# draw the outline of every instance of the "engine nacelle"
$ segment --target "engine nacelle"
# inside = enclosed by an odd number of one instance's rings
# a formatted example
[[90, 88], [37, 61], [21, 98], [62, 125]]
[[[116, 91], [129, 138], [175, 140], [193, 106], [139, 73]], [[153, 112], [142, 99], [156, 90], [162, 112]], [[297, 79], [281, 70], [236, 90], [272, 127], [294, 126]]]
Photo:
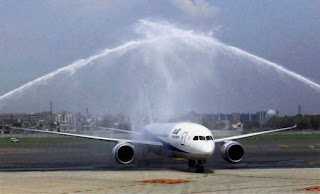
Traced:
[[126, 143], [118, 143], [113, 149], [112, 151], [113, 155], [118, 162], [122, 164], [129, 164], [133, 161], [135, 157], [135, 153], [134, 146], [132, 144]]
[[236, 163], [240, 162], [244, 157], [244, 153], [245, 154], [243, 146], [239, 143], [234, 141], [227, 141], [221, 148], [221, 154], [224, 159], [229, 162]]

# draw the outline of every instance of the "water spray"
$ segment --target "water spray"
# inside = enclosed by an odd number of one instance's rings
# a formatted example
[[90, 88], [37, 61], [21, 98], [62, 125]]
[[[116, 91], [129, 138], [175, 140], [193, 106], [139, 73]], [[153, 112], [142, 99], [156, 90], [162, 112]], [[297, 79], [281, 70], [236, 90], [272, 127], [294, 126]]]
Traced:
[[207, 52], [211, 49], [214, 49], [246, 59], [250, 61], [254, 64], [272, 68], [279, 72], [303, 83], [318, 92], [320, 92], [320, 85], [313, 81], [280, 65], [254, 55], [235, 47], [227, 45], [214, 38], [191, 31], [180, 29], [167, 23], [166, 24], [157, 22], [153, 22], [145, 20], [140, 20], [138, 26], [138, 33], [142, 34], [143, 39], [129, 41], [117, 47], [110, 49], [105, 49], [102, 53], [91, 56], [85, 59], [81, 59], [71, 64], [56, 70], [52, 72], [27, 83], [1, 96], [0, 97], [0, 104], [5, 102], [5, 101], [18, 94], [22, 94], [30, 88], [46, 84], [58, 75], [64, 75], [69, 76], [75, 74], [81, 69], [90, 65], [94, 61], [108, 56], [112, 54], [121, 56], [122, 55], [130, 50], [136, 49], [149, 44], [157, 47], [164, 40], [178, 40], [200, 52]]

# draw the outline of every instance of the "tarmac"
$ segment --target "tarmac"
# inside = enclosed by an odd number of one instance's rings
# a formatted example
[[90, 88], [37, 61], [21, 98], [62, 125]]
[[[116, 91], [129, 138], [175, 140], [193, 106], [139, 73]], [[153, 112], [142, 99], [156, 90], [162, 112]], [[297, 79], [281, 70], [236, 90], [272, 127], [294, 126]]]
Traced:
[[310, 190], [320, 190], [320, 149], [313, 149], [312, 146], [319, 145], [318, 141], [307, 141], [299, 142], [295, 141], [267, 142], [243, 142], [246, 152], [243, 162], [236, 164], [228, 163], [222, 159], [218, 150], [205, 165], [206, 173], [200, 174], [195, 173], [187, 167], [187, 161], [179, 158], [172, 159], [150, 154], [147, 160], [138, 158], [133, 164], [125, 166], [121, 165], [114, 165], [111, 151], [114, 144], [105, 142], [89, 141], [78, 144], [26, 144], [26, 146], [0, 146], [0, 193], [132, 193], [296, 193], [310, 193]]
[[[55, 171], [16, 172], [2, 172], [0, 188], [1, 193], [59, 193], [63, 194], [68, 193], [296, 193], [310, 192], [306, 189], [314, 187], [320, 187], [320, 168], [302, 168], [300, 169], [250, 169], [216, 170], [212, 173], [208, 174], [200, 174], [170, 170], [161, 170], [151, 171], [147, 170], [127, 171]], [[182, 183], [176, 182], [172, 182], [178, 180], [191, 181]]]

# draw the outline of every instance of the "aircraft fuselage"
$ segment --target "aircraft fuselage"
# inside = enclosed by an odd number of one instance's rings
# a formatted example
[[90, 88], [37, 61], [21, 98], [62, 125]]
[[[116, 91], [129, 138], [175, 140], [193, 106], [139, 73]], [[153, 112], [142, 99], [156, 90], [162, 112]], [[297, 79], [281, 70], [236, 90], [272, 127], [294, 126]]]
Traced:
[[153, 123], [145, 126], [145, 130], [149, 136], [153, 137], [155, 141], [158, 141], [162, 143], [164, 148], [173, 155], [177, 157], [182, 157], [191, 160], [205, 160], [211, 157], [214, 151], [215, 147], [215, 143], [213, 139], [213, 135], [209, 129], [199, 124], [191, 123]]

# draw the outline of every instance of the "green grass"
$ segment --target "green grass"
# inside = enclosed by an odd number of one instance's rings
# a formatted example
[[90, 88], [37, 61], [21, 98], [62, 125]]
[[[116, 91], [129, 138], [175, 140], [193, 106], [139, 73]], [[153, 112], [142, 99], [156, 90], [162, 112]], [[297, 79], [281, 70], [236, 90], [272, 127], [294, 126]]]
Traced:
[[320, 144], [320, 134], [276, 134], [274, 135], [263, 135], [246, 138], [245, 138], [240, 141], [275, 141], [292, 140], [318, 140]]
[[[316, 150], [320, 149], [320, 145], [302, 145], [300, 146], [294, 146], [282, 147], [279, 148], [283, 149], [316, 149]], [[310, 147], [311, 146], [313, 147]]]
[[[32, 138], [28, 137], [22, 138], [17, 138], [21, 141], [18, 143], [14, 143], [10, 142], [10, 137], [0, 137], [0, 146], [15, 146], [36, 145], [68, 145], [73, 146], [86, 145], [89, 143], [93, 143], [97, 142], [97, 141], [80, 138], [67, 137], [41, 138]], [[300, 141], [304, 140], [309, 141], [319, 141], [320, 144], [320, 134], [276, 134], [274, 135], [265, 135], [257, 136], [246, 138], [239, 140], [241, 142], [261, 142], [276, 141], [295, 140]]]
[[16, 138], [20, 141], [16, 143], [10, 142], [10, 138], [8, 137], [3, 137], [1, 138], [0, 139], [0, 146], [18, 146], [37, 145], [44, 145], [42, 146], [49, 145], [81, 145], [88, 144], [89, 140], [80, 138], [56, 138]]

